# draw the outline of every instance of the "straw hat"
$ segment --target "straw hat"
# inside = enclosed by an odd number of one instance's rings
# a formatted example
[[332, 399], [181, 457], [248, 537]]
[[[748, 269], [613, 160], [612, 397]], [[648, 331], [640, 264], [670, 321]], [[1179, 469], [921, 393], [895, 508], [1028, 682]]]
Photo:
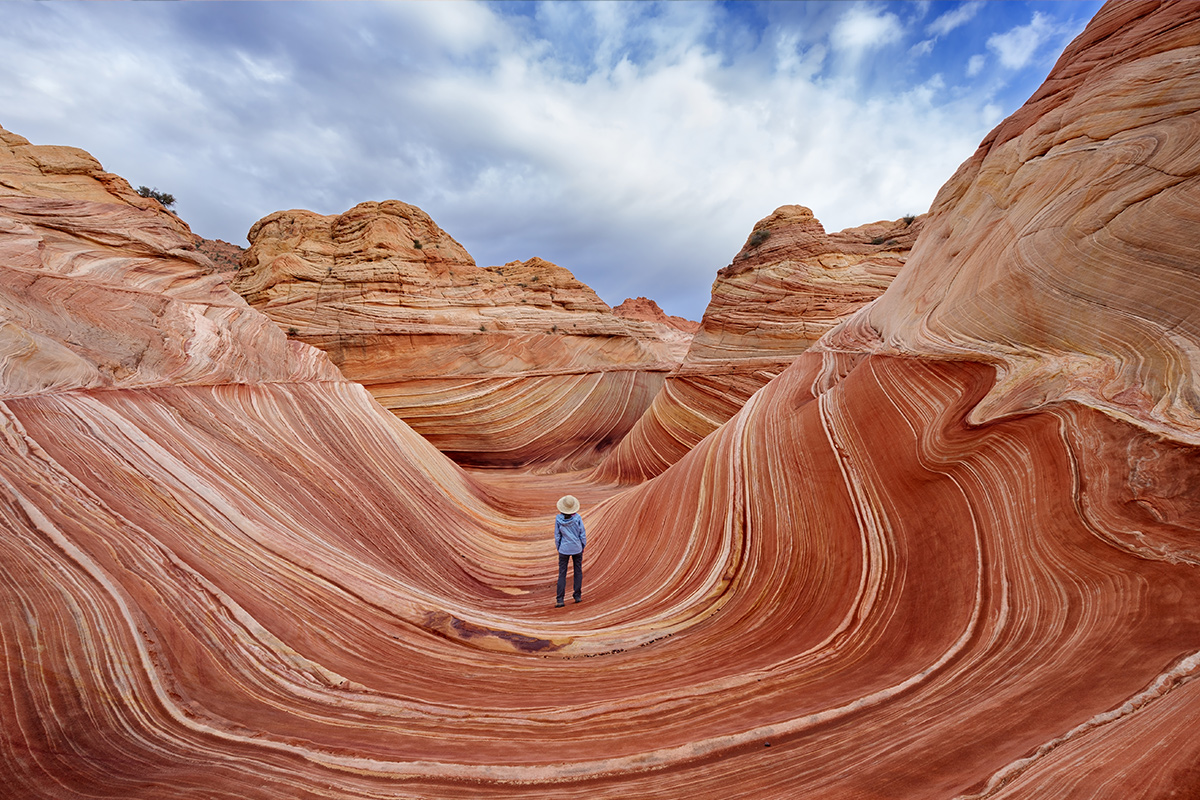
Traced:
[[559, 512], [565, 515], [570, 515], [578, 512], [580, 506], [579, 501], [573, 496], [567, 495], [560, 498], [557, 502], [557, 508]]

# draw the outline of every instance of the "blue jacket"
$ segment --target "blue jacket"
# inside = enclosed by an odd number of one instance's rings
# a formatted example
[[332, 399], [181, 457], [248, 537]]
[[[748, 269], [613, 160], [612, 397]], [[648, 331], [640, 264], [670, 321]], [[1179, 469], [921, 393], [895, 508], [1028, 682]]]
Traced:
[[573, 514], [569, 516], [559, 513], [555, 520], [555, 545], [558, 553], [570, 555], [582, 553], [586, 545], [586, 533], [582, 519], [579, 514]]

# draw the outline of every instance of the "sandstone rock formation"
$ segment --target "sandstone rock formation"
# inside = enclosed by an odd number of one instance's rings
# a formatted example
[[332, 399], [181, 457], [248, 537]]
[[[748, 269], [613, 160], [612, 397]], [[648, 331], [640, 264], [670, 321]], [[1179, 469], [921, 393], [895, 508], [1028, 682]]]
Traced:
[[[1200, 758], [1200, 502], [1200, 456], [1189, 411], [1197, 311], [1177, 304], [1190, 295], [1200, 252], [1192, 203], [1200, 172], [1200, 9], [1190, 4], [1109, 3], [1055, 66], [1044, 89], [995, 132], [941, 193], [904, 269], [884, 294], [801, 354], [724, 424], [658, 477], [624, 490], [510, 469], [466, 474], [307, 347], [218, 289], [213, 305], [204, 262], [177, 221], [125, 198], [121, 182], [97, 170], [52, 173], [56, 161], [6, 134], [0, 153], [0, 309], [28, 337], [9, 336], [0, 373], [0, 772], [7, 795], [22, 798], [200, 799], [574, 797], [603, 798], [1159, 798], [1196, 796]], [[589, 533], [584, 604], [554, 609], [547, 523], [554, 498], [568, 490], [582, 499]]]
[[908, 217], [892, 222], [878, 222], [827, 235], [808, 207], [786, 205], [757, 223], [734, 262], [718, 273], [707, 310], [680, 368], [670, 376], [650, 407], [618, 447], [609, 452], [595, 474], [599, 479], [635, 483], [659, 474], [736, 413], [749, 398], [828, 331], [881, 294], [902, 267], [923, 224], [924, 217]]
[[105, 172], [93, 157], [75, 148], [32, 145], [22, 137], [0, 129], [0, 211], [3, 215], [3, 322], [0, 327], [0, 369], [5, 397], [52, 391], [114, 389], [315, 379], [341, 379], [335, 368], [311, 349], [291, 343], [214, 275], [211, 262], [194, 251], [195, 238], [186, 225], [151, 200], [138, 196], [122, 178]]
[[1200, 444], [1200, 322], [1194, 313], [1200, 298], [1195, 231], [1200, 221], [1194, 176], [1198, 95], [1191, 23], [1179, 23], [1185, 9], [1160, 9], [1148, 16], [1146, 3], [1111, 5], [1068, 50], [1045, 84], [1022, 109], [998, 126], [939, 193], [908, 267], [881, 301], [863, 312], [829, 347], [984, 361], [997, 367], [1001, 380], [971, 417], [975, 423], [1073, 400], [1192, 444]]
[[625, 319], [638, 320], [671, 327], [688, 334], [694, 334], [700, 327], [698, 322], [673, 315], [667, 315], [654, 300], [643, 297], [628, 298], [612, 310], [614, 314]]
[[586, 465], [627, 432], [651, 402], [666, 374], [681, 362], [690, 337], [669, 326], [619, 318], [594, 292], [563, 268], [538, 258], [484, 269], [477, 267], [465, 249], [416, 207], [396, 201], [361, 204], [342, 215], [328, 217], [305, 211], [276, 212], [257, 223], [249, 234], [251, 245], [233, 287], [295, 338], [324, 349], [347, 377], [365, 385], [375, 398], [460, 463], [481, 466], [541, 465], [546, 469]]
[[214, 263], [216, 271], [224, 273], [237, 272], [241, 266], [241, 259], [246, 249], [219, 239], [208, 239], [197, 236], [196, 249]]

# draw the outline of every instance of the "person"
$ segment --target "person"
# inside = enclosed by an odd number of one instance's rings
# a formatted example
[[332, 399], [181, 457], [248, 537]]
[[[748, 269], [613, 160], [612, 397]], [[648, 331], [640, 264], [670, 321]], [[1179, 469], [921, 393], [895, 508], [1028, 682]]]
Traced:
[[582, 555], [586, 545], [586, 533], [583, 521], [578, 512], [580, 507], [579, 501], [573, 495], [565, 495], [557, 501], [558, 514], [555, 519], [554, 538], [559, 560], [559, 568], [557, 586], [556, 607], [564, 607], [564, 600], [568, 562], [573, 561], [573, 596], [575, 604], [581, 602], [582, 588]]

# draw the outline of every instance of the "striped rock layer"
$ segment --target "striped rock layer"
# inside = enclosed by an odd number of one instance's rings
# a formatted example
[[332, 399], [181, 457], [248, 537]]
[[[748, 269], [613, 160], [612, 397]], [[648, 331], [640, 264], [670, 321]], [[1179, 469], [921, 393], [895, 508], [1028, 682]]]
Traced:
[[[509, 469], [468, 475], [308, 347], [283, 335], [221, 292], [181, 294], [204, 270], [173, 220], [106, 191], [97, 173], [52, 174], [10, 137], [0, 164], [0, 264], [10, 276], [0, 292], [5, 317], [31, 334], [6, 340], [0, 386], [0, 689], [0, 779], [16, 798], [680, 798], [1147, 798], [1195, 796], [1200, 785], [1200, 549], [1200, 460], [1187, 411], [1192, 312], [1171, 316], [1200, 259], [1190, 194], [1200, 172], [1200, 10], [1191, 4], [1107, 4], [1054, 68], [1045, 89], [998, 129], [941, 194], [908, 263], [884, 295], [798, 357], [726, 422], [655, 479], [624, 489]], [[589, 535], [583, 605], [553, 609], [552, 501], [566, 491], [580, 497]], [[1063, 246], [1050, 261], [1075, 281], [1045, 289], [1047, 246], [1027, 205], [1039, 206]], [[999, 329], [1000, 311], [979, 319], [963, 313], [969, 290], [1007, 314], [1009, 338], [971, 342], [970, 335]], [[1160, 401], [1144, 407], [1097, 380], [1138, 352], [1138, 366], [1112, 374]], [[1103, 176], [1103, 165], [1148, 183], [1131, 199], [1126, 181], [1062, 183], [1078, 171]], [[68, 303], [36, 305], [43, 283], [64, 301], [76, 293], [114, 312], [89, 316]], [[1011, 226], [1024, 246], [973, 234], [971, 215], [985, 228]], [[977, 260], [957, 242], [992, 241], [993, 257]], [[1150, 237], [1132, 227], [1145, 203], [1156, 210]], [[1098, 286], [1123, 269], [1125, 292], [1100, 295]], [[1086, 137], [1071, 134], [1078, 118], [1096, 114]]]
[[1022, 109], [1000, 124], [940, 191], [905, 270], [879, 302], [861, 311], [827, 347], [832, 350], [906, 353], [944, 359], [971, 359], [994, 365], [1001, 380], [970, 417], [978, 423], [1074, 400], [1191, 444], [1200, 444], [1200, 273], [1197, 269], [1197, 112], [1200, 108], [1194, 24], [1187, 9], [1140, 3], [1111, 4], [1066, 52], [1043, 86]]
[[105, 172], [94, 158], [77, 148], [32, 145], [25, 139], [0, 128], [0, 211], [3, 215], [2, 316], [0, 320], [0, 389], [6, 397], [51, 392], [294, 380], [342, 380], [336, 369], [312, 349], [289, 341], [261, 315], [254, 311], [213, 272], [213, 264], [196, 250], [199, 240], [179, 218], [164, 212], [156, 201], [138, 196], [122, 178]]
[[718, 272], [709, 305], [680, 368], [671, 374], [647, 411], [618, 446], [609, 452], [594, 473], [597, 479], [633, 484], [660, 474], [731, 417], [756, 392], [831, 329], [883, 293], [904, 264], [925, 217], [907, 217], [891, 222], [877, 222], [829, 235], [806, 206], [783, 206], [757, 224], [731, 265]]
[[250, 247], [232, 287], [294, 338], [323, 349], [347, 377], [365, 386], [375, 399], [460, 463], [477, 466], [540, 465], [543, 470], [564, 469], [591, 464], [636, 422], [685, 353], [690, 337], [673, 326], [617, 317], [593, 291], [561, 267], [537, 258], [484, 269], [477, 267], [467, 251], [418, 208], [395, 200], [360, 204], [342, 215], [324, 216], [306, 211], [282, 211], [262, 219], [249, 231]]

